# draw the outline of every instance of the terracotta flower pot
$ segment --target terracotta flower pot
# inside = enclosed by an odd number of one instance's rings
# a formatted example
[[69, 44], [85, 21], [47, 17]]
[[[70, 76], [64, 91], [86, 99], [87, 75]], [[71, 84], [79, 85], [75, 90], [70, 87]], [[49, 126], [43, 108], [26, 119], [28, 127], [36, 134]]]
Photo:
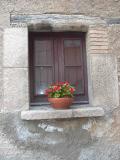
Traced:
[[58, 109], [66, 109], [70, 107], [71, 104], [72, 106], [73, 98], [69, 97], [65, 97], [63, 98], [48, 98], [48, 100], [52, 106], [53, 108]]

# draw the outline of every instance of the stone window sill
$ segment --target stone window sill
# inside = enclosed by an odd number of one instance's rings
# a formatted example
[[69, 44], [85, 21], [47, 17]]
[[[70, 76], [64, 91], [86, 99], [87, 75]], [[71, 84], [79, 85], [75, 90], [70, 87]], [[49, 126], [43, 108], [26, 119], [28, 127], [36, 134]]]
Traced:
[[38, 106], [30, 108], [30, 110], [24, 111], [21, 112], [21, 119], [26, 120], [35, 120], [52, 119], [59, 119], [74, 118], [91, 117], [99, 117], [104, 116], [104, 111], [102, 107], [92, 107], [84, 105], [77, 105], [75, 106], [75, 105], [73, 106], [69, 109], [62, 110], [58, 110], [52, 109], [52, 108], [48, 106], [49, 107], [42, 106], [44, 107], [36, 107]]

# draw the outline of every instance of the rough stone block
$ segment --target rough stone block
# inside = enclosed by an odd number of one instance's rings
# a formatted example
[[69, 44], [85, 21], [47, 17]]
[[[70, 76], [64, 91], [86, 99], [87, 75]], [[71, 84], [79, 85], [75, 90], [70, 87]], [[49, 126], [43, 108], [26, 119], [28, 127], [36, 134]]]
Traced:
[[27, 28], [8, 28], [4, 30], [4, 48], [3, 65], [5, 67], [27, 67], [28, 65], [28, 33]]
[[102, 105], [106, 107], [103, 109], [110, 110], [110, 107], [114, 106], [118, 106], [119, 104], [119, 98], [118, 85], [117, 68], [117, 63], [116, 58], [114, 55], [106, 54], [95, 54], [90, 56], [91, 62], [91, 74], [93, 93], [93, 104], [96, 106]]
[[3, 77], [4, 81], [4, 109], [5, 111], [9, 111], [13, 112], [21, 110], [28, 108], [28, 100], [29, 102], [28, 97], [29, 92], [28, 89], [28, 73], [27, 69], [21, 68], [4, 68], [4, 73]]
[[73, 107], [73, 109], [71, 108], [72, 109], [63, 110], [59, 110], [49, 109], [49, 107], [46, 111], [46, 109], [42, 109], [42, 111], [39, 107], [39, 110], [35, 110], [23, 111], [21, 113], [21, 118], [24, 120], [33, 120], [50, 119], [55, 119], [72, 118], [89, 117], [97, 117], [104, 116], [104, 110], [102, 108], [98, 107], [84, 107], [86, 106], [82, 107], [80, 105], [78, 109], [77, 107], [77, 109]]
[[120, 57], [120, 25], [111, 25], [113, 26], [109, 26], [109, 33], [108, 31], [109, 43], [110, 53], [114, 54], [119, 57]]
[[18, 14], [18, 15], [11, 14], [10, 21], [11, 19], [11, 25], [15, 25], [17, 26], [21, 25], [21, 23], [27, 24], [30, 30], [34, 30], [41, 31], [39, 30], [46, 31], [44, 30], [53, 31], [81, 31], [86, 32], [88, 29], [89, 25], [93, 25], [100, 24], [105, 25], [106, 23], [105, 21], [98, 17], [93, 17], [78, 15], [74, 15], [54, 14], [43, 14], [39, 15], [39, 14], [34, 15], [30, 14], [32, 15], [25, 14], [27, 15]]
[[0, 67], [0, 110], [4, 109], [3, 108], [3, 80], [2, 67]]
[[3, 61], [1, 60], [3, 60], [2, 56], [3, 58], [3, 32], [0, 28], [0, 68], [2, 65]]

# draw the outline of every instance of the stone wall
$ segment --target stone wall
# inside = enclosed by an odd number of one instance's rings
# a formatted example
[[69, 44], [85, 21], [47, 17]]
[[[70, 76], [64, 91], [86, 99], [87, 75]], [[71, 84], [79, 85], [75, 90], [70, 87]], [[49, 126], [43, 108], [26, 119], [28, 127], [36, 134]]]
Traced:
[[[117, 104], [113, 103], [116, 97], [114, 93], [115, 88], [111, 74], [114, 75], [115, 70], [111, 71], [116, 65], [115, 57], [117, 57], [118, 77], [119, 79], [120, 71], [120, 55], [119, 51], [120, 39], [120, 24], [111, 24], [107, 26], [108, 34], [108, 48], [104, 45], [99, 48], [105, 47], [108, 53], [102, 54], [100, 49], [99, 53], [91, 54], [91, 66], [93, 71], [92, 76], [95, 81], [93, 87], [94, 105], [98, 105], [101, 100], [106, 113], [105, 116], [100, 118], [83, 118], [79, 119], [57, 120], [21, 121], [20, 114], [18, 111], [22, 104], [21, 100], [24, 95], [20, 95], [20, 100], [16, 102], [15, 95], [16, 91], [21, 91], [24, 85], [23, 79], [26, 76], [25, 65], [21, 71], [20, 63], [14, 63], [5, 58], [5, 52], [9, 53], [3, 49], [3, 34], [5, 29], [10, 27], [10, 14], [40, 14], [49, 13], [72, 14], [77, 14], [89, 16], [98, 16], [105, 20], [110, 18], [119, 17], [120, 12], [119, 8], [120, 2], [115, 0], [98, 0], [94, 1], [86, 0], [82, 1], [78, 0], [46, 0], [44, 3], [43, 0], [29, 0], [31, 1], [23, 0], [1, 0], [0, 3], [0, 111], [0, 160], [38, 160], [87, 160], [120, 160], [120, 108]], [[99, 73], [105, 78], [106, 83], [102, 83], [104, 80], [100, 80]], [[9, 102], [6, 98], [7, 96], [11, 98], [11, 102], [15, 105], [11, 106]], [[11, 35], [11, 38], [17, 41], [17, 35]], [[14, 65], [14, 69], [11, 68], [10, 64]], [[101, 88], [106, 87], [106, 90], [101, 90]], [[107, 94], [108, 99], [103, 98]], [[19, 78], [22, 83], [18, 84]], [[17, 84], [19, 88], [14, 88]], [[18, 54], [14, 56], [17, 59]], [[13, 77], [17, 77], [14, 81]], [[20, 78], [19, 75], [23, 75]], [[102, 98], [99, 96], [102, 95]]]

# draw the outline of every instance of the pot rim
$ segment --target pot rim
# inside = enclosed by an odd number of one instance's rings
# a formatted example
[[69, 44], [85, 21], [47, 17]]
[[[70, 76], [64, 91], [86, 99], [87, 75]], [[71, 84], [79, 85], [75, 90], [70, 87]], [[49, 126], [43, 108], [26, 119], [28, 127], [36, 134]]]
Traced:
[[73, 99], [75, 97], [61, 97], [63, 98], [59, 97], [61, 98], [48, 97], [48, 99]]

